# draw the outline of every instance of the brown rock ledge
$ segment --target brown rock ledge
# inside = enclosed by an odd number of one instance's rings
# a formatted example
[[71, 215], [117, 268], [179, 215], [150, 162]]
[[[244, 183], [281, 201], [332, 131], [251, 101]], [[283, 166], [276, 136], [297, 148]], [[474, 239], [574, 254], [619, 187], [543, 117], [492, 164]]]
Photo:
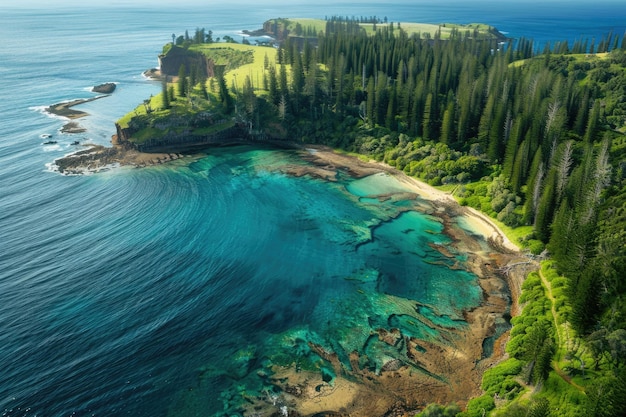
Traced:
[[108, 95], [104, 95], [102, 96], [94, 97], [86, 99], [78, 99], [67, 102], [58, 103], [50, 106], [45, 109], [46, 112], [72, 120], [64, 125], [61, 130], [62, 133], [74, 134], [75, 133], [82, 133], [86, 130], [73, 120], [87, 116], [89, 113], [74, 109], [72, 107], [102, 98]]
[[133, 150], [129, 150], [118, 146], [110, 147], [105, 147], [101, 145], [95, 145], [75, 153], [65, 156], [54, 161], [54, 169], [59, 172], [66, 175], [75, 175], [98, 172], [104, 171], [117, 166], [131, 166], [142, 167], [159, 164], [181, 158], [183, 155], [176, 153], [144, 153]]

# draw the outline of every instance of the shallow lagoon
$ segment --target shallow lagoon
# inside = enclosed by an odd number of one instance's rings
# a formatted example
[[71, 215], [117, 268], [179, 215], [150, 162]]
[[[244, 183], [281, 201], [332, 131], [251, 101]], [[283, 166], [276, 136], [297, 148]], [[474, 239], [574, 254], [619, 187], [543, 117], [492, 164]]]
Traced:
[[280, 391], [272, 381], [273, 365], [289, 366], [293, 364], [317, 374], [320, 380], [332, 385], [337, 372], [323, 354], [311, 348], [311, 343], [337, 356], [341, 366], [351, 370], [350, 353], [361, 353], [360, 366], [378, 374], [394, 358], [407, 362], [405, 351], [378, 341], [379, 329], [398, 329], [404, 336], [438, 343], [442, 340], [441, 331], [465, 328], [464, 312], [478, 306], [483, 299], [477, 276], [464, 266], [467, 255], [455, 251], [450, 237], [444, 234], [443, 219], [423, 212], [428, 205], [410, 188], [385, 172], [354, 180], [338, 171], [338, 181], [330, 182], [304, 176], [297, 178], [283, 173], [284, 166], [303, 163], [294, 152], [237, 147], [210, 151], [210, 155], [192, 162], [178, 161], [173, 165], [147, 169], [171, 179], [182, 178], [191, 186], [174, 199], [183, 199], [181, 218], [187, 219], [179, 227], [194, 232], [195, 267], [204, 270], [200, 279], [210, 302], [198, 297], [190, 306], [196, 313], [211, 316], [217, 325], [203, 338], [196, 380], [178, 394], [177, 399], [169, 408], [171, 416], [202, 410], [237, 412], [246, 397], [255, 398]]

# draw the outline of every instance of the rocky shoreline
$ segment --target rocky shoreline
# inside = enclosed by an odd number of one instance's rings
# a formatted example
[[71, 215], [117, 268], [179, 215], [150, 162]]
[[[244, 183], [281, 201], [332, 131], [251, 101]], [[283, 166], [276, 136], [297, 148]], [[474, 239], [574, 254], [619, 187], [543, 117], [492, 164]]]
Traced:
[[87, 116], [88, 113], [78, 110], [72, 108], [72, 107], [89, 102], [97, 100], [102, 98], [107, 97], [107, 95], [98, 96], [86, 99], [76, 99], [71, 101], [54, 104], [46, 108], [45, 111], [52, 114], [70, 119], [76, 119]]
[[133, 150], [126, 149], [120, 146], [107, 147], [100, 145], [91, 145], [85, 149], [65, 156], [54, 161], [53, 166], [53, 170], [65, 175], [77, 175], [95, 173], [108, 170], [112, 168], [123, 166], [129, 166], [142, 167], [156, 165], [175, 160], [184, 157], [179, 153], [144, 153]]

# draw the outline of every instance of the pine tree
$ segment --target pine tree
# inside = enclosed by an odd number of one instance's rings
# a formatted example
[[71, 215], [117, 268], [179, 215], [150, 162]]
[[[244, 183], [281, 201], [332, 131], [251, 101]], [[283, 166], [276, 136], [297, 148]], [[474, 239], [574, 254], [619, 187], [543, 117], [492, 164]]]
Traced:
[[370, 77], [368, 81], [367, 88], [366, 116], [370, 126], [375, 126], [375, 112], [376, 108], [375, 103], [375, 89], [374, 78]]
[[278, 90], [278, 82], [276, 73], [276, 69], [274, 66], [270, 66], [269, 71], [268, 69], [269, 75], [269, 87], [268, 94], [271, 104], [278, 105], [280, 98], [280, 93]]
[[536, 384], [547, 380], [551, 367], [552, 358], [554, 353], [554, 349], [552, 339], [548, 337], [541, 346], [534, 365], [533, 372], [533, 378]]
[[164, 79], [162, 82], [162, 94], [161, 92], [162, 99], [162, 103], [163, 109], [168, 109], [171, 107], [170, 105], [168, 87], [167, 83]]
[[284, 64], [280, 66], [279, 75], [279, 79], [280, 95], [285, 98], [285, 99], [288, 103], [289, 99], [289, 94], [288, 81], [286, 69], [286, 64], [285, 66]]
[[434, 140], [434, 130], [433, 123], [434, 125], [433, 116], [433, 93], [428, 93], [424, 106], [422, 128], [422, 137], [426, 140]]
[[600, 116], [600, 100], [595, 100], [588, 120], [587, 127], [585, 132], [584, 141], [591, 144], [594, 140], [598, 129], [598, 125]]
[[525, 225], [533, 224], [536, 214], [543, 184], [544, 174], [544, 166], [541, 148], [538, 148], [534, 155], [532, 165], [531, 163], [530, 176], [527, 183], [526, 196], [526, 200], [524, 206], [524, 213], [522, 221]]
[[184, 64], [181, 64], [178, 74], [178, 83], [177, 81], [178, 89], [178, 96], [181, 97], [185, 97], [187, 93], [187, 88], [186, 69]]
[[385, 120], [385, 125], [388, 129], [393, 130], [398, 130], [395, 122], [397, 113], [398, 101], [396, 88], [391, 87], [390, 97], [389, 98]]
[[229, 92], [226, 83], [224, 76], [224, 71], [218, 71], [216, 75], [218, 83], [219, 91], [220, 102], [221, 102], [225, 113], [228, 114], [232, 112], [234, 108], [234, 101]]
[[600, 310], [601, 281], [597, 275], [597, 270], [592, 267], [586, 267], [573, 287], [571, 321], [573, 328], [580, 334], [587, 334], [597, 322], [598, 314]]
[[526, 179], [526, 176], [528, 172], [529, 158], [530, 157], [529, 152], [529, 140], [525, 139], [520, 145], [516, 154], [515, 161], [512, 170], [512, 174], [510, 180], [511, 188], [512, 192], [516, 194], [519, 193], [522, 186]]
[[444, 113], [442, 123], [441, 132], [441, 136], [440, 141], [450, 146], [456, 136], [454, 131], [455, 109], [455, 101], [450, 101]]
[[535, 217], [535, 232], [539, 240], [544, 242], [548, 242], [550, 235], [550, 225], [552, 221], [554, 206], [555, 181], [556, 177], [555, 171], [551, 170], [548, 175], [540, 198], [538, 203], [536, 216]]

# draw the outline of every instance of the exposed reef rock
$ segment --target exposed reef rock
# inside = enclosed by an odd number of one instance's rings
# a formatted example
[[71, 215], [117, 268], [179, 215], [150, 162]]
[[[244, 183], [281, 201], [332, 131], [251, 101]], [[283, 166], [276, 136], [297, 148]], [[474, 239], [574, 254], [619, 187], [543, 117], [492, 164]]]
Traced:
[[87, 99], [78, 99], [66, 102], [57, 103], [50, 106], [45, 109], [46, 112], [52, 114], [70, 119], [75, 119], [83, 117], [88, 115], [88, 113], [78, 110], [73, 109], [72, 107], [89, 102], [102, 98], [107, 96], [100, 96], [98, 97], [94, 97]]
[[[54, 104], [45, 109], [46, 112], [72, 120], [84, 117], [88, 115], [88, 113], [79, 110], [73, 109], [74, 106], [93, 101], [108, 96], [105, 95], [101, 96], [85, 99], [80, 99]], [[73, 134], [85, 132], [85, 129], [76, 122], [71, 121], [62, 126], [61, 133]]]
[[54, 170], [66, 175], [76, 175], [104, 171], [117, 166], [135, 166], [139, 167], [155, 165], [181, 158], [183, 155], [176, 153], [144, 153], [118, 146], [110, 147], [105, 147], [100, 145], [96, 145], [58, 159], [54, 161], [53, 168]]
[[76, 122], [72, 121], [65, 124], [61, 129], [61, 133], [66, 133], [71, 134], [82, 133], [86, 131], [87, 130]]
[[107, 83], [105, 83], [98, 85], [94, 86], [91, 91], [94, 92], [104, 94], [110, 94], [114, 92], [116, 88], [116, 84], [111, 82]]

